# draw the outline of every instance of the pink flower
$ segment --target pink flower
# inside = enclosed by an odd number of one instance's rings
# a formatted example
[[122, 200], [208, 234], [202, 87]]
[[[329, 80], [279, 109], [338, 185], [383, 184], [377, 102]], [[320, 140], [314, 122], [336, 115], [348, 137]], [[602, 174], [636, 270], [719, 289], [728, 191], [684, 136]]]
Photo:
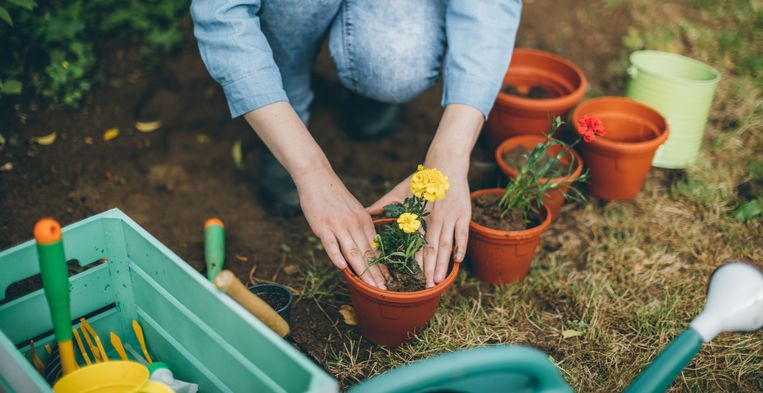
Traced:
[[602, 121], [598, 118], [590, 114], [585, 114], [582, 118], [578, 120], [577, 125], [577, 133], [582, 136], [585, 142], [591, 142], [595, 140], [596, 136], [601, 136], [605, 135], [605, 129]]

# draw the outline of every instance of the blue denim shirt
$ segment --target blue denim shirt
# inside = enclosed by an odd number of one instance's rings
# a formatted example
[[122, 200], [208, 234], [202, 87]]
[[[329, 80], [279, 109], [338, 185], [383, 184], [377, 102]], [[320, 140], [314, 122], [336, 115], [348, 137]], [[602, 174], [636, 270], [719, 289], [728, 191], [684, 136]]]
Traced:
[[[191, 7], [200, 53], [211, 75], [223, 88], [233, 117], [237, 117], [263, 106], [279, 101], [288, 101], [279, 69], [274, 60], [273, 53], [266, 37], [262, 32], [259, 15], [261, 0], [194, 0]], [[442, 106], [454, 103], [470, 105], [481, 111], [486, 118], [492, 107], [509, 64], [521, 13], [521, 0], [451, 0], [447, 2], [445, 20], [445, 35], [447, 46], [443, 67], [444, 86]]]

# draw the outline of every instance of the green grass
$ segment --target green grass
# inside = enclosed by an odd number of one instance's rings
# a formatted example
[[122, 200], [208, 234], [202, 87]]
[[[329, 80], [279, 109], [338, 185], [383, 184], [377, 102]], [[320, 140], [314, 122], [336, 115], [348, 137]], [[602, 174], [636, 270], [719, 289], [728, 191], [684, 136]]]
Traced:
[[[708, 277], [719, 264], [728, 259], [744, 259], [763, 267], [763, 225], [760, 218], [743, 223], [731, 217], [733, 210], [743, 202], [736, 189], [741, 183], [763, 175], [761, 140], [763, 129], [763, 4], [759, 1], [677, 1], [667, 2], [604, 0], [607, 7], [624, 7], [633, 17], [633, 24], [623, 38], [622, 54], [611, 54], [613, 63], [624, 57], [627, 52], [644, 48], [673, 51], [705, 61], [723, 72], [699, 161], [676, 180], [670, 171], [653, 170], [641, 194], [635, 200], [602, 205], [591, 202], [567, 209], [544, 236], [544, 244], [554, 243], [560, 247], [540, 248], [528, 277], [519, 284], [493, 288], [464, 273], [444, 296], [433, 321], [397, 350], [370, 345], [349, 335], [320, 362], [347, 387], [388, 369], [445, 352], [493, 343], [519, 343], [534, 346], [548, 353], [574, 389], [583, 392], [609, 392], [622, 390], [657, 353], [686, 326], [702, 308]], [[671, 391], [705, 391], [752, 392], [763, 390], [763, 331], [750, 334], [726, 333], [709, 343], [675, 381]], [[307, 275], [308, 295], [320, 303], [323, 295], [344, 287], [339, 276], [331, 276], [326, 285], [319, 277], [330, 272], [315, 270]], [[582, 332], [579, 337], [563, 338], [564, 329]]]

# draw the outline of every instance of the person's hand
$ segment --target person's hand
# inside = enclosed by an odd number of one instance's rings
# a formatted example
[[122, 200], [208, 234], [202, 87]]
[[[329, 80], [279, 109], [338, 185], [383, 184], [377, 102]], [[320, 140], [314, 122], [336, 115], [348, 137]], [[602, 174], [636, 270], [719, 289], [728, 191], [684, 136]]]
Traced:
[[312, 230], [321, 241], [329, 257], [338, 269], [345, 269], [349, 263], [361, 279], [370, 285], [386, 290], [385, 283], [386, 269], [380, 265], [368, 266], [365, 259], [372, 251], [371, 242], [376, 234], [370, 215], [346, 188], [330, 167], [304, 172], [294, 177], [302, 210]]
[[[458, 263], [463, 261], [468, 240], [471, 205], [467, 179], [468, 161], [458, 162], [454, 160], [430, 156], [424, 164], [425, 168], [436, 168], [444, 173], [448, 177], [450, 184], [450, 190], [444, 199], [428, 205], [431, 214], [426, 217], [427, 225], [426, 239], [427, 243], [423, 250], [423, 254], [416, 256], [425, 275], [426, 287], [431, 288], [445, 279], [451, 257]], [[409, 176], [367, 209], [372, 215], [381, 214], [385, 205], [403, 202], [406, 197], [411, 196], [409, 181]]]

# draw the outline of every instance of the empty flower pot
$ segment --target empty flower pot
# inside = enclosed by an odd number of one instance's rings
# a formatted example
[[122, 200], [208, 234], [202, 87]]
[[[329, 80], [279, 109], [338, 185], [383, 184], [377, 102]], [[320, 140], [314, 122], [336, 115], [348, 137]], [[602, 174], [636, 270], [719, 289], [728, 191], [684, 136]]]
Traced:
[[[506, 284], [521, 280], [526, 276], [540, 241], [540, 236], [549, 226], [552, 220], [549, 208], [544, 205], [541, 215], [541, 223], [533, 228], [517, 231], [507, 231], [490, 228], [477, 223], [472, 219], [469, 225], [470, 231], [467, 255], [475, 275], [481, 280], [493, 284]], [[505, 190], [499, 188], [474, 191], [471, 195], [471, 199], [474, 200], [483, 195], [494, 194], [500, 197]]]
[[519, 97], [500, 90], [487, 122], [487, 141], [491, 150], [495, 149], [503, 140], [513, 136], [529, 134], [546, 134], [551, 127], [554, 117], [565, 115], [568, 111], [582, 100], [587, 88], [586, 78], [580, 68], [570, 61], [554, 54], [537, 50], [519, 48], [514, 50], [511, 63], [503, 81], [504, 86], [511, 86], [521, 92], [528, 92], [535, 88], [542, 88], [546, 93], [544, 98]]
[[655, 153], [653, 165], [664, 168], [685, 168], [695, 162], [702, 143], [707, 119], [712, 103], [716, 86], [720, 78], [719, 72], [710, 66], [696, 60], [676, 54], [657, 51], [638, 51], [631, 54], [630, 58], [631, 66], [628, 71], [630, 77], [626, 90], [626, 96], [654, 108], [666, 118], [670, 128], [670, 135], [665, 143]]
[[[426, 324], [434, 314], [439, 304], [441, 294], [452, 285], [458, 274], [460, 263], [453, 262], [449, 272], [443, 281], [431, 288], [413, 292], [398, 292], [376, 288], [362, 281], [350, 267], [344, 268], [343, 273], [349, 286], [349, 290], [361, 334], [373, 343], [388, 346], [397, 346], [407, 340], [416, 329]], [[395, 219], [378, 219], [373, 222], [377, 225], [383, 225], [391, 223]]]
[[293, 297], [289, 289], [282, 285], [274, 283], [269, 283], [263, 284], [252, 285], [248, 287], [250, 291], [259, 297], [274, 309], [286, 322], [290, 324], [290, 314]]
[[[549, 181], [557, 183], [564, 182], [564, 184], [546, 194], [543, 203], [547, 206], [551, 214], [553, 220], [558, 217], [560, 210], [564, 203], [565, 198], [564, 194], [568, 191], [572, 182], [579, 178], [583, 171], [583, 162], [581, 157], [574, 149], [570, 149], [568, 154], [559, 160], [568, 167], [572, 164], [571, 171], [568, 176], [557, 177], [549, 179], [545, 178], [540, 180], [544, 183]], [[537, 135], [524, 135], [510, 138], [501, 143], [496, 150], [495, 156], [496, 162], [502, 172], [512, 179], [516, 177], [518, 173], [518, 169], [505, 162], [504, 155], [520, 147], [524, 147], [526, 150], [530, 151], [538, 145], [546, 141], [546, 137]], [[553, 145], [547, 151], [550, 155], [555, 156], [563, 151], [563, 146], [559, 145]]]
[[590, 174], [590, 192], [597, 197], [606, 200], [628, 200], [637, 196], [650, 169], [655, 152], [665, 141], [669, 134], [667, 121], [657, 111], [643, 104], [627, 98], [617, 97], [600, 97], [585, 102], [576, 108], [572, 115], [574, 124], [586, 114], [591, 114], [601, 119], [606, 129], [606, 135], [598, 137], [593, 142], [582, 144], [582, 155]]

